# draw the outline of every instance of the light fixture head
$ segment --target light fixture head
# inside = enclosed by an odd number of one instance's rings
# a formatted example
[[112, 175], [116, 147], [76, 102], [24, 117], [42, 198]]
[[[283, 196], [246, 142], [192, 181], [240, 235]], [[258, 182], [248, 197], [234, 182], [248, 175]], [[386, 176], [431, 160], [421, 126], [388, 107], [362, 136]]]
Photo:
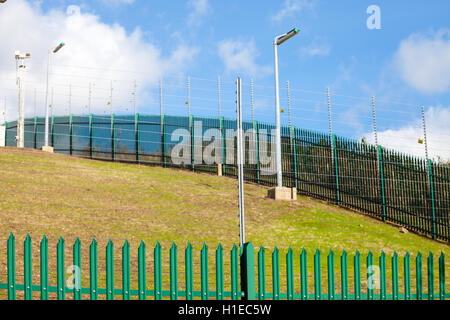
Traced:
[[60, 43], [53, 51], [53, 53], [55, 53], [59, 51], [65, 44], [66, 43]]
[[275, 43], [276, 45], [280, 45], [284, 42], [291, 38], [300, 32], [300, 29], [298, 28], [293, 28], [293, 29], [286, 33], [275, 38]]

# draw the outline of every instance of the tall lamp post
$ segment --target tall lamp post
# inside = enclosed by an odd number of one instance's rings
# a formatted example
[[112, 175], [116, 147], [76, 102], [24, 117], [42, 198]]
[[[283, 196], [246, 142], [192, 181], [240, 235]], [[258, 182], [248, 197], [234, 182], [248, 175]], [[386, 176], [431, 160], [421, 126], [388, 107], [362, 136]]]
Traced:
[[279, 89], [278, 70], [278, 58], [277, 49], [279, 45], [280, 45], [300, 32], [300, 29], [294, 28], [288, 32], [279, 36], [275, 37], [274, 42], [274, 49], [275, 81], [275, 85], [276, 121], [276, 160], [277, 182], [277, 186], [282, 188], [282, 176], [281, 153], [281, 139], [280, 116]]
[[24, 79], [25, 71], [26, 66], [25, 65], [24, 60], [31, 57], [31, 53], [22, 54], [18, 51], [15, 52], [16, 66], [16, 80], [18, 87], [18, 109], [17, 132], [17, 148], [24, 148], [24, 111], [25, 89], [25, 83]]
[[[45, 147], [48, 147], [49, 127], [49, 113], [48, 96], [49, 76], [50, 59], [51, 51], [52, 50], [48, 50], [48, 55], [47, 72], [46, 85], [45, 108], [46, 112], [45, 119], [45, 144], [44, 142]], [[53, 51], [54, 54], [58, 52], [65, 44], [64, 43], [60, 43]]]

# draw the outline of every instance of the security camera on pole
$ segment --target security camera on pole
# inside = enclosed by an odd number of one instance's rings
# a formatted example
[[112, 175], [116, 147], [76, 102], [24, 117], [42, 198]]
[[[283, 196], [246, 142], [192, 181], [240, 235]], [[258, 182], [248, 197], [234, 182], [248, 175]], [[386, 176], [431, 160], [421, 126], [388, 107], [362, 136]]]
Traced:
[[[44, 146], [42, 147], [42, 151], [53, 152], [53, 147], [49, 147], [48, 143], [49, 137], [49, 113], [48, 96], [49, 76], [50, 60], [51, 50], [48, 50], [47, 72], [46, 86], [45, 105], [46, 114], [45, 117], [45, 137]], [[58, 52], [65, 44], [64, 43], [60, 43], [53, 51], [54, 54]]]
[[276, 161], [277, 183], [277, 187], [269, 190], [268, 196], [276, 200], [296, 200], [296, 192], [295, 188], [284, 188], [282, 185], [281, 140], [280, 110], [279, 95], [278, 65], [278, 54], [277, 47], [300, 32], [300, 29], [294, 28], [288, 32], [279, 36], [275, 37], [274, 42], [274, 50], [275, 82], [275, 103], [276, 125]]
[[18, 86], [18, 109], [17, 132], [17, 148], [24, 148], [24, 103], [25, 97], [24, 93], [25, 89], [25, 83], [24, 79], [26, 66], [25, 65], [24, 60], [31, 57], [31, 53], [22, 54], [18, 51], [15, 52], [16, 66], [16, 82]]

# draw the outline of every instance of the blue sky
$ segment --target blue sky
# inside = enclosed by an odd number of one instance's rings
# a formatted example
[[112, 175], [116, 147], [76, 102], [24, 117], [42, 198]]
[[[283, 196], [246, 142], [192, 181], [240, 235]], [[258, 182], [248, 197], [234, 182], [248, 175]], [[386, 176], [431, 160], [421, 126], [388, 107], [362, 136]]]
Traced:
[[[255, 119], [274, 123], [273, 38], [297, 26], [302, 32], [279, 47], [279, 67], [283, 124], [287, 124], [286, 80], [290, 80], [292, 117], [294, 126], [328, 132], [326, 88], [330, 87], [333, 116], [333, 130], [337, 134], [359, 139], [364, 136], [371, 142], [372, 120], [371, 95], [375, 96], [381, 144], [419, 155], [423, 155], [423, 146], [416, 143], [421, 136], [420, 106], [425, 106], [432, 154], [450, 158], [450, 131], [447, 127], [450, 119], [450, 1], [441, 0], [424, 1], [344, 0], [221, 1], [203, 0], [173, 1], [115, 0], [72, 1], [61, 0], [45, 1], [9, 0], [0, 7], [0, 59], [9, 61], [0, 63], [0, 96], [7, 97], [9, 115], [14, 114], [14, 62], [11, 55], [16, 49], [32, 51], [33, 56], [27, 76], [27, 113], [33, 114], [34, 90], [37, 90], [37, 114], [42, 111], [47, 49], [64, 40], [66, 47], [52, 59], [51, 85], [54, 89], [55, 114], [67, 113], [68, 87], [70, 83], [72, 112], [85, 113], [88, 82], [95, 88], [93, 111], [107, 113], [111, 79], [113, 79], [115, 113], [130, 111], [134, 79], [137, 83], [138, 111], [142, 113], [159, 113], [158, 78], [163, 78], [165, 112], [171, 114], [186, 114], [186, 77], [191, 76], [191, 112], [199, 116], [217, 116], [217, 76], [222, 80], [222, 115], [234, 118], [234, 80], [240, 75], [244, 82], [244, 113], [247, 119], [251, 118], [250, 103], [250, 78], [254, 81]], [[365, 11], [373, 4], [380, 8], [381, 29], [369, 29], [366, 22], [371, 15]], [[9, 21], [23, 24], [13, 35], [6, 27]]]

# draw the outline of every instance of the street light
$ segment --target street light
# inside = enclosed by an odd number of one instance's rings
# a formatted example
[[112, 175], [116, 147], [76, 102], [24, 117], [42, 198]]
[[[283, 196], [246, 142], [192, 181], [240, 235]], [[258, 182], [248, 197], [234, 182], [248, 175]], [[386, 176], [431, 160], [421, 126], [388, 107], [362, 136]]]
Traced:
[[281, 140], [280, 117], [279, 90], [278, 71], [278, 60], [277, 47], [300, 32], [300, 29], [295, 28], [284, 34], [277, 36], [274, 40], [274, 47], [275, 81], [275, 85], [276, 119], [276, 159], [277, 181], [277, 186], [282, 188], [282, 177], [281, 154]]
[[16, 67], [16, 82], [18, 86], [18, 109], [17, 132], [17, 147], [22, 148], [24, 147], [24, 117], [25, 83], [24, 79], [25, 73], [25, 59], [29, 59], [32, 55], [29, 53], [22, 54], [20, 51], [15, 51]]
[[[45, 104], [46, 104], [45, 108], [46, 112], [45, 121], [45, 147], [48, 147], [49, 127], [49, 115], [48, 94], [49, 76], [50, 56], [51, 50], [48, 50], [48, 57], [47, 70], [46, 89]], [[54, 54], [58, 52], [65, 44], [64, 43], [60, 43], [53, 51]]]

